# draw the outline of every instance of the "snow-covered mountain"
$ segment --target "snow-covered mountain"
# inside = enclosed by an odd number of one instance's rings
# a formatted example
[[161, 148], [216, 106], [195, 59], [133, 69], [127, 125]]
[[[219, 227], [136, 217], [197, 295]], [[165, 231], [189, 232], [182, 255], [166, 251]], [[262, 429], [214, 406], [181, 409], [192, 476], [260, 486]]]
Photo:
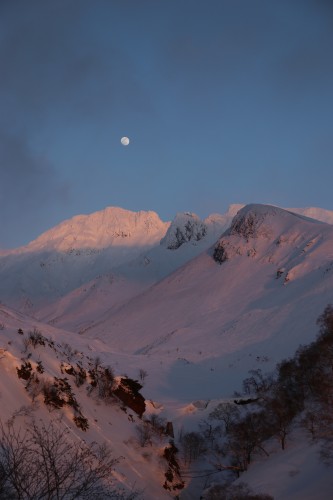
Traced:
[[29, 252], [45, 250], [55, 250], [59, 252], [72, 252], [79, 251], [83, 249], [92, 250], [104, 249], [111, 246], [124, 247], [148, 247], [158, 243], [164, 234], [169, 224], [168, 222], [163, 222], [156, 213], [152, 211], [146, 212], [142, 211], [138, 212], [134, 212], [116, 207], [108, 207], [103, 210], [87, 215], [79, 215], [61, 223], [43, 234], [27, 246], [25, 250]]
[[316, 207], [309, 207], [305, 208], [292, 208], [288, 209], [289, 211], [303, 215], [307, 217], [322, 221], [331, 224], [333, 224], [333, 211], [320, 208]]
[[[0, 291], [2, 302], [17, 309], [44, 319], [55, 320], [68, 308], [75, 308], [79, 300], [86, 301], [88, 296], [89, 308], [92, 304], [91, 296], [94, 295], [100, 311], [105, 308], [117, 306], [120, 299], [126, 300], [165, 276], [212, 244], [229, 225], [238, 206], [232, 206], [225, 215], [213, 215], [203, 221], [193, 214], [178, 214], [172, 223], [161, 221], [155, 212], [134, 212], [112, 207], [90, 215], [80, 215], [64, 222], [46, 232], [26, 246], [0, 254]], [[183, 225], [192, 224], [193, 218], [205, 228], [205, 233], [201, 239], [188, 237], [185, 245], [178, 245], [178, 251], [171, 252], [169, 247], [176, 231], [183, 230]], [[82, 317], [76, 323], [75, 329], [80, 330], [85, 321]], [[86, 311], [87, 307], [80, 307], [81, 311]]]
[[[225, 374], [231, 372], [235, 381], [242, 380], [256, 359], [265, 359], [266, 368], [273, 366], [278, 360], [275, 353], [284, 356], [296, 349], [301, 342], [309, 341], [313, 335], [316, 319], [332, 297], [333, 283], [333, 226], [271, 206], [263, 205], [247, 205], [237, 214], [230, 227], [212, 248], [205, 251], [178, 270], [131, 300], [116, 311], [108, 312], [87, 330], [85, 335], [106, 341], [116, 350], [133, 354], [161, 355], [175, 363], [167, 381], [171, 392], [176, 391], [184, 397], [188, 392], [187, 382], [178, 380], [177, 371], [186, 359], [188, 376], [200, 381], [199, 385], [193, 385], [193, 397], [200, 397], [196, 388], [206, 386], [207, 397], [217, 397], [229, 384]], [[222, 380], [218, 388], [210, 383], [218, 372]]]
[[156, 246], [165, 233], [169, 224], [161, 221], [155, 212], [132, 212], [118, 208], [111, 207], [93, 214], [75, 217], [58, 225], [45, 233], [25, 247], [10, 251], [0, 258], [1, 291], [2, 301], [22, 310], [37, 307], [38, 304], [60, 298], [67, 293], [87, 282], [103, 274], [110, 274], [111, 270], [134, 259], [142, 252]]
[[[291, 356], [299, 345], [311, 342], [317, 333], [316, 320], [333, 297], [333, 228], [329, 212], [318, 209], [283, 209], [267, 205], [233, 205], [225, 215], [214, 214], [202, 221], [193, 213], [178, 214], [172, 222], [162, 222], [154, 212], [133, 213], [114, 207], [89, 216], [78, 216], [45, 233], [25, 247], [8, 252], [0, 257], [0, 324], [1, 420], [14, 419], [20, 427], [32, 417], [47, 422], [56, 420], [76, 440], [107, 442], [112, 446], [115, 456], [123, 457], [113, 472], [115, 484], [124, 486], [127, 493], [138, 488], [145, 500], [174, 498], [178, 495], [184, 500], [199, 497], [207, 485], [225, 477], [204, 460], [196, 465], [197, 477], [182, 461], [181, 449], [177, 455], [180, 477], [166, 460], [170, 435], [155, 431], [149, 435], [148, 446], [142, 445], [146, 419], [153, 417], [173, 424], [175, 444], [180, 447], [179, 436], [185, 431], [196, 431], [219, 402], [233, 401], [233, 391], [239, 390], [250, 369], [268, 372], [283, 358]], [[292, 499], [313, 500], [320, 489], [323, 500], [329, 500], [331, 491], [331, 475], [317, 462], [318, 447], [291, 441], [284, 455], [276, 453], [265, 461], [261, 457], [240, 479], [279, 500]], [[116, 386], [123, 379], [140, 380], [145, 404], [143, 417], [113, 397], [112, 403], [98, 399], [92, 373], [96, 364], [114, 369]], [[45, 390], [50, 384], [76, 404], [52, 408], [45, 403]], [[76, 425], [82, 416], [88, 420], [89, 428], [85, 431]], [[82, 386], [76, 382], [83, 369], [86, 375]], [[265, 483], [260, 476], [260, 470], [265, 470]], [[202, 472], [209, 474], [202, 479]]]

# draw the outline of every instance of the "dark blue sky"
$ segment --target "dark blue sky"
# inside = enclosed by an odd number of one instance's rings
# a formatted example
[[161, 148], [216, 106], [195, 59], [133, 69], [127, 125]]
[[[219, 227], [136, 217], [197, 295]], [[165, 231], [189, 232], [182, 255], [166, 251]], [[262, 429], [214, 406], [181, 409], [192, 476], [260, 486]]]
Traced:
[[[108, 206], [119, 206], [133, 210], [156, 210], [164, 220], [169, 220], [179, 211], [192, 211], [203, 217], [213, 212], [224, 212], [230, 203], [270, 203], [285, 207], [317, 206], [333, 210], [332, 186], [333, 182], [333, 1], [326, 0], [0, 0], [0, 218], [0, 248], [24, 244], [55, 224], [76, 214], [93, 212]], [[119, 143], [124, 134], [132, 140], [127, 148]]]

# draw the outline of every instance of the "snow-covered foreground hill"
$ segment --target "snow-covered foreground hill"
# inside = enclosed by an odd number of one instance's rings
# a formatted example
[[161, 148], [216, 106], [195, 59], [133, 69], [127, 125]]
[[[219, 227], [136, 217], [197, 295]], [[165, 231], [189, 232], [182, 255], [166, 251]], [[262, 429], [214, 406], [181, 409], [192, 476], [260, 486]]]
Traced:
[[[0, 311], [1, 420], [6, 421], [16, 412], [16, 421], [21, 425], [30, 418], [55, 421], [69, 430], [76, 440], [107, 442], [121, 460], [114, 471], [115, 484], [124, 486], [127, 492], [141, 489], [143, 498], [148, 500], [179, 497], [183, 499], [199, 498], [206, 486], [224, 478], [223, 473], [217, 471], [203, 478], [201, 473], [213, 467], [202, 459], [194, 465], [195, 473], [190, 473], [183, 461], [178, 438], [183, 431], [195, 431], [220, 401], [233, 401], [233, 392], [240, 389], [249, 369], [272, 370], [281, 359], [292, 355], [299, 344], [311, 343], [317, 332], [316, 320], [333, 297], [333, 226], [289, 211], [266, 205], [247, 205], [230, 221], [240, 207], [234, 207], [224, 216], [214, 215], [202, 222], [193, 214], [179, 214], [171, 224], [159, 222], [151, 213], [141, 213], [136, 218], [120, 212], [130, 223], [127, 236], [114, 238], [124, 225], [112, 227], [112, 241], [103, 236], [103, 224], [98, 217], [87, 230], [92, 234], [87, 245], [83, 236], [86, 219], [78, 219], [79, 229], [71, 222], [60, 226], [27, 247], [10, 253], [0, 260], [1, 302], [22, 307], [21, 313], [2, 305]], [[319, 490], [321, 499], [330, 499], [333, 486], [330, 471], [318, 462], [316, 446], [309, 446], [296, 432], [284, 453], [273, 449], [269, 459], [259, 458], [240, 479], [249, 483], [257, 491], [271, 494], [277, 499], [315, 499]], [[163, 455], [171, 436], [154, 434], [142, 447], [142, 418], [124, 404], [99, 399], [87, 379], [81, 386], [76, 386], [72, 368], [91, 370], [98, 357], [101, 366], [112, 366], [118, 382], [123, 377], [141, 381], [146, 407], [143, 419], [155, 415], [173, 424], [175, 442], [180, 448], [178, 459], [185, 489], [163, 489], [169, 464]], [[75, 408], [67, 404], [56, 409], [44, 404], [44, 393], [27, 386], [30, 379], [19, 378], [17, 369], [30, 362], [34, 374], [41, 380], [67, 379], [83, 416], [89, 421], [89, 427], [85, 432], [74, 424]], [[70, 223], [83, 237], [78, 248], [74, 247]], [[33, 332], [42, 334], [42, 341], [34, 345], [28, 340]], [[98, 227], [98, 238], [91, 233], [95, 223]], [[24, 315], [23, 310], [35, 313], [35, 318]], [[37, 371], [42, 363], [43, 373]]]
[[[43, 421], [46, 428], [51, 421], [58, 430], [68, 432], [74, 443], [94, 443], [105, 444], [112, 450], [113, 456], [120, 459], [112, 474], [115, 487], [124, 489], [126, 495], [138, 491], [142, 492], [141, 499], [171, 498], [162, 487], [168, 463], [163, 458], [163, 449], [168, 446], [168, 439], [160, 437], [155, 439], [150, 451], [140, 445], [137, 428], [142, 423], [137, 413], [114, 398], [110, 403], [107, 397], [100, 398], [96, 389], [91, 390], [93, 385], [85, 379], [80, 386], [75, 382], [76, 378], [72, 369], [78, 371], [79, 367], [88, 374], [96, 364], [96, 360], [100, 357], [99, 365], [110, 366], [110, 361], [114, 362], [114, 370], [119, 380], [124, 372], [118, 372], [116, 357], [97, 341], [88, 342], [79, 336], [39, 323], [9, 309], [1, 307], [0, 312], [1, 331], [0, 336], [1, 409], [0, 416], [2, 424], [6, 426], [6, 422], [11, 421], [19, 428], [31, 428], [32, 419], [39, 424]], [[83, 430], [74, 421], [74, 417], [79, 417], [88, 422], [88, 429]], [[132, 360], [128, 358], [123, 360], [122, 365], [133, 371]], [[33, 338], [37, 340], [33, 344], [28, 340]], [[149, 415], [149, 403], [145, 414]], [[47, 396], [50, 402], [46, 404]], [[0, 496], [2, 492], [0, 484]]]

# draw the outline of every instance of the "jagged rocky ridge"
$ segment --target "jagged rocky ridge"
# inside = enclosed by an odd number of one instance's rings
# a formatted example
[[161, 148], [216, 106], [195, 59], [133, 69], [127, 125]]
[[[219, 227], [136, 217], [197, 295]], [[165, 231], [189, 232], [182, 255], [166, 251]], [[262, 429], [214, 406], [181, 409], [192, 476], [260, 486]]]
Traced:
[[[46, 232], [28, 245], [8, 252], [0, 256], [0, 293], [2, 302], [12, 307], [44, 318], [47, 314], [52, 319], [59, 316], [58, 307], [51, 311], [53, 302], [62, 300], [70, 293], [76, 304], [81, 296], [96, 294], [105, 301], [106, 295], [111, 295], [111, 303], [118, 302], [118, 296], [124, 300], [165, 276], [212, 244], [222, 233], [231, 221], [235, 207], [233, 206], [226, 215], [215, 214], [203, 221], [193, 214], [178, 214], [173, 222], [163, 222], [155, 212], [133, 212], [115, 207], [110, 207], [90, 215], [80, 215], [64, 222]], [[170, 256], [171, 248], [176, 249], [182, 246], [181, 253], [174, 252]], [[47, 307], [47, 312], [40, 314], [41, 309]]]
[[[278, 278], [285, 273], [290, 276], [297, 267], [305, 258], [305, 254], [308, 254], [306, 258], [307, 262], [306, 269], [308, 273], [310, 263], [315, 266], [318, 259], [312, 259], [311, 254], [319, 245], [329, 248], [329, 242], [332, 232], [332, 226], [328, 224], [269, 205], [248, 205], [239, 211], [235, 217], [230, 227], [223, 235], [215, 246], [213, 252], [213, 259], [220, 264], [236, 256], [245, 255], [278, 264], [277, 274]], [[326, 265], [330, 266], [330, 252], [327, 252], [328, 261]]]
[[199, 219], [199, 217], [192, 213], [187, 212], [183, 214], [177, 214], [167, 231], [165, 236], [160, 243], [166, 245], [168, 249], [175, 250], [185, 243], [190, 241], [193, 243], [197, 242], [204, 238], [207, 233], [207, 225]]
[[[266, 205], [247, 205], [236, 215], [230, 227], [210, 250], [205, 251], [177, 271], [133, 299], [119, 311], [108, 312], [95, 324], [88, 326], [87, 335], [99, 335], [103, 338], [112, 327], [112, 346], [121, 350], [125, 339], [131, 339], [130, 347], [135, 353], [150, 354], [166, 350], [172, 352], [182, 344], [186, 359], [196, 359], [196, 352], [208, 353], [207, 345], [216, 343], [223, 350], [221, 343], [224, 336], [229, 346], [231, 331], [239, 341], [251, 343], [264, 317], [269, 325], [269, 335], [280, 335], [282, 322], [286, 321], [289, 314], [299, 316], [300, 303], [306, 303], [309, 296], [317, 297], [311, 303], [311, 316], [313, 322], [329, 300], [332, 283], [333, 257], [333, 226], [279, 208]], [[165, 316], [165, 307], [173, 313]], [[289, 293], [285, 291], [287, 283], [291, 288]], [[183, 338], [192, 338], [183, 345]], [[222, 263], [220, 269], [215, 266]], [[284, 331], [289, 331], [289, 324]]]
[[[289, 212], [276, 207], [260, 205], [249, 205], [243, 208], [239, 205], [232, 205], [225, 215], [214, 214], [203, 220], [191, 213], [178, 214], [171, 223], [162, 222], [154, 212], [132, 212], [112, 207], [88, 216], [78, 216], [55, 227], [27, 246], [10, 252], [0, 258], [0, 295], [3, 303], [47, 321], [82, 332], [92, 323], [86, 312], [99, 317], [108, 309], [114, 309], [168, 275], [210, 247], [215, 244], [214, 257], [220, 263], [240, 254], [259, 257], [279, 261], [277, 250], [280, 244], [280, 255], [297, 236], [289, 234], [291, 229], [275, 227], [274, 220], [285, 220]], [[288, 280], [292, 279], [294, 263], [282, 258], [275, 272]], [[289, 220], [305, 223], [307, 217], [294, 215]], [[276, 238], [277, 245], [271, 245], [270, 236], [275, 231], [281, 235]], [[317, 236], [309, 236], [307, 251], [313, 246]], [[264, 241], [271, 246], [270, 255], [263, 248]], [[303, 230], [312, 234], [313, 228], [306, 226]], [[73, 322], [68, 315], [77, 317]]]

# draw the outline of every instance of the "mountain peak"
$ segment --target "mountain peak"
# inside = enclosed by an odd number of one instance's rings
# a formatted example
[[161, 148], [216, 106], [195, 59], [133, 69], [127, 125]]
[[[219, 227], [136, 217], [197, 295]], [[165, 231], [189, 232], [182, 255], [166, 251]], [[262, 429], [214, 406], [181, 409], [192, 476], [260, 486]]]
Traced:
[[161, 244], [169, 249], [175, 250], [185, 243], [190, 241], [195, 243], [204, 238], [207, 232], [207, 226], [196, 214], [189, 212], [182, 213], [177, 213], [170, 225], [165, 236], [161, 241]]
[[77, 215], [70, 219], [64, 221], [58, 225], [44, 233], [26, 247], [29, 251], [33, 250], [48, 249], [54, 249], [61, 252], [76, 249], [89, 248], [100, 249], [108, 247], [112, 245], [121, 246], [130, 246], [134, 245], [141, 246], [156, 244], [165, 233], [169, 223], [162, 221], [156, 212], [150, 211], [143, 211], [135, 212], [117, 207], [106, 207], [106, 208], [88, 215]]
[[268, 259], [273, 259], [273, 255], [281, 254], [281, 248], [297, 249], [310, 244], [320, 238], [327, 228], [330, 230], [331, 226], [323, 222], [300, 215], [272, 205], [249, 204], [242, 208], [234, 218], [229, 228], [222, 236], [215, 247], [214, 252], [214, 258], [217, 262], [221, 263], [235, 255], [262, 256], [265, 254], [269, 255]]
[[272, 233], [279, 232], [291, 224], [293, 224], [300, 219], [309, 222], [322, 225], [324, 222], [317, 219], [313, 219], [309, 217], [307, 212], [301, 213], [295, 213], [288, 210], [271, 205], [257, 204], [248, 204], [238, 211], [228, 231], [229, 234], [237, 234], [242, 236], [247, 239], [251, 237], [255, 238], [259, 236], [264, 236], [269, 237]]
[[282, 209], [271, 205], [249, 204], [239, 210], [237, 214], [236, 214], [228, 231], [229, 234], [237, 234], [244, 237], [246, 239], [255, 238], [261, 235], [266, 237], [270, 235], [272, 231], [273, 218], [277, 216], [284, 218], [289, 213]]
[[244, 204], [230, 204], [227, 211], [226, 215], [231, 216], [235, 216], [239, 211], [240, 210], [244, 207]]

